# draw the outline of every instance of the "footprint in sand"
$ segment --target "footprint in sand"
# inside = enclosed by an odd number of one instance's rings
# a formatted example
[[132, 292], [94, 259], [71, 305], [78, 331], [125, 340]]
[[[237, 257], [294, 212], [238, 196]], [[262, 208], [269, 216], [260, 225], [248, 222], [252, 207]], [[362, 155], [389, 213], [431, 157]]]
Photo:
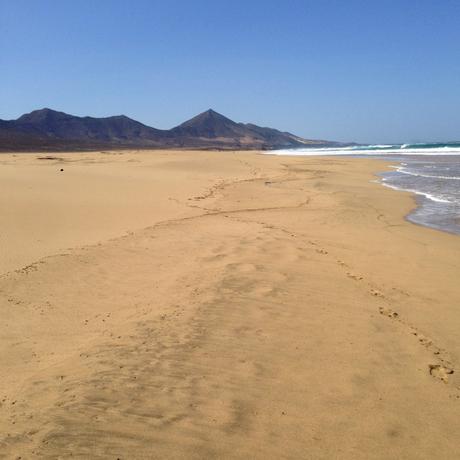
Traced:
[[420, 334], [415, 334], [418, 338], [419, 342], [423, 345], [427, 347], [433, 344], [432, 340]]
[[363, 280], [363, 276], [358, 275], [348, 272], [347, 271], [347, 275], [348, 277], [357, 281], [359, 281]]
[[391, 318], [396, 318], [399, 316], [398, 313], [390, 309], [389, 309], [381, 307], [379, 309], [379, 313], [382, 315], [387, 316]]
[[441, 380], [445, 383], [449, 382], [448, 381], [448, 376], [454, 373], [454, 370], [450, 368], [440, 364], [429, 364], [429, 371], [432, 376]]
[[370, 289], [372, 290], [370, 291], [371, 295], [378, 297], [382, 297], [383, 298], [384, 296], [382, 292], [378, 290], [374, 289]]

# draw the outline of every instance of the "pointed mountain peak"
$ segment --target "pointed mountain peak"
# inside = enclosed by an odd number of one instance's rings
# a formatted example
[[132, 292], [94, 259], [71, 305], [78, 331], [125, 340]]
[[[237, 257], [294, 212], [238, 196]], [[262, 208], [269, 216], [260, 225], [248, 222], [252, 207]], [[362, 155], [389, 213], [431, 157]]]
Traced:
[[194, 128], [212, 125], [219, 124], [232, 124], [236, 125], [237, 123], [217, 112], [212, 109], [208, 109], [192, 118], [181, 124], [180, 127], [190, 128], [194, 127]]
[[224, 116], [215, 111], [211, 108], [209, 109], [202, 113], [203, 114], [205, 114], [209, 116]]

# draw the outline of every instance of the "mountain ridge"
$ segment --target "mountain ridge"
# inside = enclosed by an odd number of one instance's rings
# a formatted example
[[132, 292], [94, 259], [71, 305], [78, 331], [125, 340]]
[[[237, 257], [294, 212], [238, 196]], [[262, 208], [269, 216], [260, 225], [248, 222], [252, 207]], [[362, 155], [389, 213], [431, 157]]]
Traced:
[[43, 108], [22, 115], [15, 120], [0, 120], [0, 151], [61, 150], [94, 150], [102, 148], [156, 148], [211, 149], [246, 149], [250, 150], [307, 147], [330, 147], [350, 144], [329, 141], [305, 139], [290, 133], [249, 123], [238, 123], [211, 109], [205, 111], [175, 127], [168, 130], [154, 128], [123, 115], [117, 115], [106, 117], [75, 116], [48, 108]]

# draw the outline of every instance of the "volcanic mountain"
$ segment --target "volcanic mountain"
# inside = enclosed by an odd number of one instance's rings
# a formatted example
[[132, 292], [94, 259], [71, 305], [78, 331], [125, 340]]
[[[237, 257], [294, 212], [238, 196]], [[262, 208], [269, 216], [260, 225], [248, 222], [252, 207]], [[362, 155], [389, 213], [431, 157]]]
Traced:
[[0, 120], [0, 150], [6, 151], [39, 150], [89, 150], [103, 148], [186, 148], [209, 149], [271, 149], [305, 147], [322, 147], [343, 145], [335, 142], [303, 139], [290, 133], [251, 124], [237, 123], [211, 109], [204, 112], [176, 127], [169, 130], [161, 130], [150, 127], [123, 115], [100, 118], [75, 116], [45, 108], [23, 115], [15, 120]]

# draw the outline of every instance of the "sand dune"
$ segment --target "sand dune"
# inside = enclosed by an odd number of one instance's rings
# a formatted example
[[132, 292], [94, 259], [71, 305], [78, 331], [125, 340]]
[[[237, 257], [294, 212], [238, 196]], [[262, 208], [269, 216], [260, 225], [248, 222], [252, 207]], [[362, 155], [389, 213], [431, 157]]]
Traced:
[[[410, 224], [402, 218], [413, 205], [411, 195], [395, 192], [371, 182], [373, 172], [388, 167], [384, 163], [365, 159], [276, 157], [244, 153], [127, 153], [122, 155], [80, 154], [65, 156], [65, 179], [55, 171], [61, 162], [38, 165], [36, 156], [3, 156], [0, 170], [14, 203], [12, 214], [19, 233], [30, 222], [47, 242], [40, 247], [16, 236], [12, 222], [1, 243], [11, 254], [0, 278], [2, 322], [0, 329], [0, 433], [0, 458], [17, 458], [174, 459], [187, 458], [322, 458], [327, 459], [454, 458], [460, 455], [459, 306], [460, 238]], [[73, 213], [69, 219], [48, 220], [47, 213], [63, 213], [71, 200]], [[27, 206], [43, 215], [23, 215]], [[35, 184], [30, 190], [20, 184]]]

